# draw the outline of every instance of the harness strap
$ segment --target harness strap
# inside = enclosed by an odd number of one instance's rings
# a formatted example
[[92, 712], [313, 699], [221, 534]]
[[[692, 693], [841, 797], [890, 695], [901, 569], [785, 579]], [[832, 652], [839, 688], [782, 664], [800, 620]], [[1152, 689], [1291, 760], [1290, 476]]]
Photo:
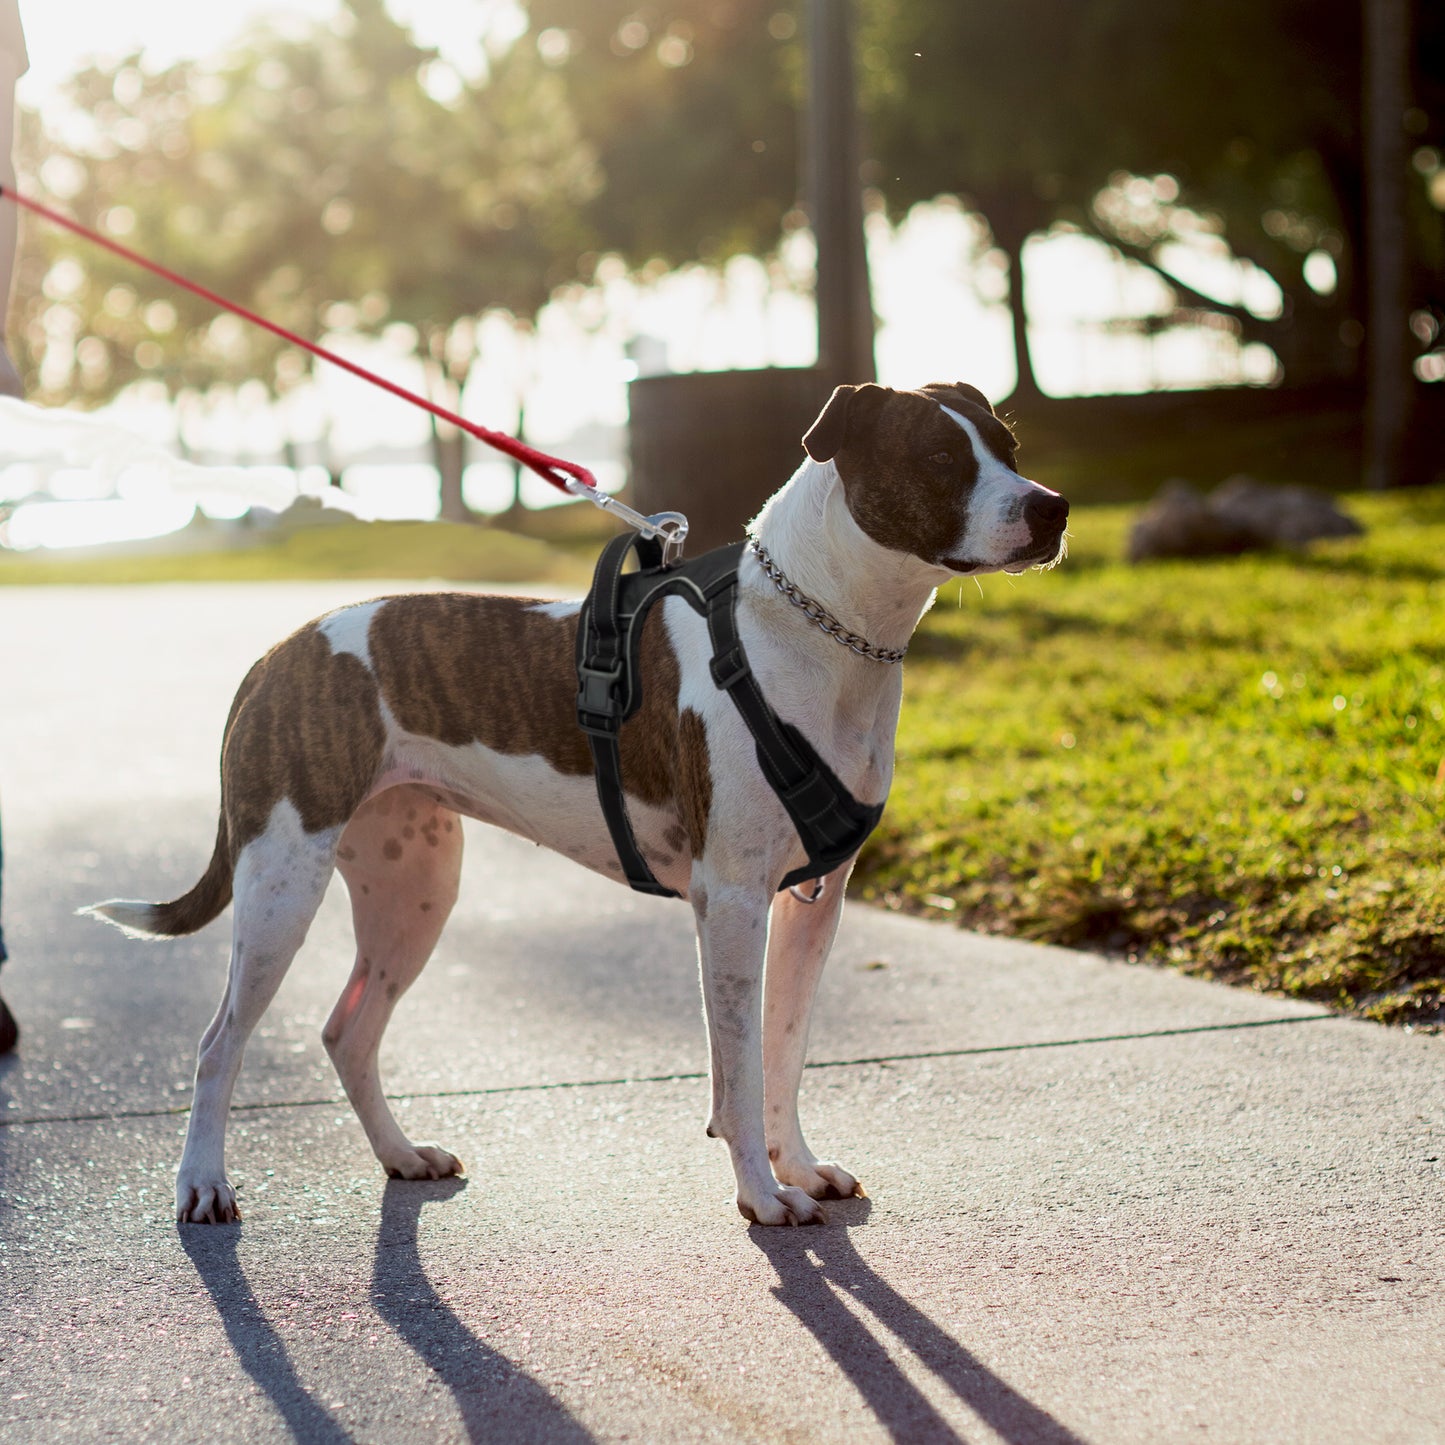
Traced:
[[[854, 855], [881, 818], [884, 806], [859, 803], [797, 729], [780, 718], [766, 701], [750, 665], [737, 628], [738, 565], [745, 544], [739, 542], [669, 568], [661, 567], [662, 545], [652, 539], [624, 533], [608, 543], [599, 558], [591, 591], [581, 611], [577, 633], [578, 721], [588, 737], [600, 805], [627, 881], [637, 891], [671, 897], [680, 895], [658, 882], [638, 847], [626, 809], [620, 757], [620, 727], [641, 705], [640, 653], [642, 625], [651, 606], [665, 594], [681, 595], [706, 620], [713, 651], [709, 667], [716, 686], [728, 694], [754, 738], [759, 765], [797, 831], [810, 861], [784, 876], [780, 889], [824, 876]], [[641, 571], [623, 575], [626, 558], [636, 548]]]
[[614, 537], [603, 549], [594, 574], [593, 588], [579, 618], [578, 641], [579, 692], [577, 700], [578, 722], [588, 737], [600, 805], [627, 881], [634, 890], [665, 897], [680, 896], [657, 880], [638, 847], [627, 811], [622, 777], [619, 735], [621, 724], [641, 706], [641, 687], [634, 687], [627, 649], [627, 623], [621, 609], [623, 567], [630, 552], [637, 550], [640, 568], [647, 570], [660, 566], [662, 549], [656, 541], [631, 532]]
[[785, 876], [781, 889], [826, 875], [853, 855], [880, 820], [884, 806], [858, 803], [799, 730], [779, 717], [766, 700], [748, 662], [737, 628], [737, 581], [735, 572], [727, 589], [719, 589], [709, 600], [707, 620], [714, 651], [710, 666], [715, 685], [727, 692], [754, 737], [760, 768], [789, 815], [810, 860]]

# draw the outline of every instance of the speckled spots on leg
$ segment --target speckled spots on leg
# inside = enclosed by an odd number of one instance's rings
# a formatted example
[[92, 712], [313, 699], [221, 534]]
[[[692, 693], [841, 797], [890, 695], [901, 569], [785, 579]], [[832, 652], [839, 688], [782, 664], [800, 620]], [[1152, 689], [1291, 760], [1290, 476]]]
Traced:
[[390, 838], [385, 841], [382, 849], [383, 855], [388, 861], [397, 861], [402, 857], [403, 849], [401, 841], [396, 838]]
[[410, 841], [416, 837], [416, 829], [409, 824], [403, 827], [401, 835], [403, 839]]
[[428, 901], [422, 901], [419, 906], [421, 912], [425, 913], [431, 911], [433, 904]]
[[389, 1000], [393, 1001], [398, 997], [400, 990], [399, 985], [394, 981], [387, 985], [386, 993]]
[[337, 857], [343, 861], [353, 861], [357, 856], [355, 850], [348, 846], [343, 846], [338, 849]]

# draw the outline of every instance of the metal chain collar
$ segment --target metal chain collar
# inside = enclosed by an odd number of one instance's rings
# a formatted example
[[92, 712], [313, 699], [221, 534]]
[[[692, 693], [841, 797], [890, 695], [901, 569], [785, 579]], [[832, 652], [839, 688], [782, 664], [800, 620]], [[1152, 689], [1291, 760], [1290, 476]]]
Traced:
[[893, 664], [901, 663], [907, 649], [887, 649], [874, 646], [862, 637], [849, 631], [823, 606], [800, 591], [775, 563], [768, 552], [755, 537], [749, 543], [764, 570], [779, 592], [793, 605], [797, 607], [824, 632], [856, 654], [877, 662]]

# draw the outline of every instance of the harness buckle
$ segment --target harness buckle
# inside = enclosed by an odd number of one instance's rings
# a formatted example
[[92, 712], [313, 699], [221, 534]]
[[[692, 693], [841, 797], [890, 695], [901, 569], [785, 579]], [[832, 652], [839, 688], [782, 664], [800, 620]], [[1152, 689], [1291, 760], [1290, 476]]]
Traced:
[[730, 647], [727, 651], [714, 655], [710, 662], [710, 671], [716, 686], [725, 691], [729, 690], [751, 674], [751, 668], [740, 642]]
[[579, 724], [584, 732], [602, 735], [616, 734], [621, 726], [622, 703], [618, 694], [623, 668], [620, 661], [607, 668], [584, 661], [578, 667], [580, 686], [576, 702]]

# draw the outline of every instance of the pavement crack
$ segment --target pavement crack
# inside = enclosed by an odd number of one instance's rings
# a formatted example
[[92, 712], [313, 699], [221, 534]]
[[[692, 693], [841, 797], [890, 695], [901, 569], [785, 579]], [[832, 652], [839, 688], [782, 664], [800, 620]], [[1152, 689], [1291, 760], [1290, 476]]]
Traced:
[[[1344, 1014], [1324, 1013], [1073, 1038], [895, 1053], [808, 1062], [807, 1071], [889, 1065], [912, 1062], [1150, 1040], [1188, 1035], [1232, 1032], [1344, 1019]], [[706, 1072], [692, 1071], [578, 1080], [565, 1080], [461, 1089], [396, 1091], [385, 1094], [390, 1101], [437, 1100], [706, 1080]], [[104, 1122], [185, 1116], [190, 1104], [140, 1109], [0, 1117], [0, 1129], [30, 1125]], [[320, 1098], [239, 1102], [231, 1106], [232, 1113], [330, 1107], [349, 1104], [344, 1094]]]

